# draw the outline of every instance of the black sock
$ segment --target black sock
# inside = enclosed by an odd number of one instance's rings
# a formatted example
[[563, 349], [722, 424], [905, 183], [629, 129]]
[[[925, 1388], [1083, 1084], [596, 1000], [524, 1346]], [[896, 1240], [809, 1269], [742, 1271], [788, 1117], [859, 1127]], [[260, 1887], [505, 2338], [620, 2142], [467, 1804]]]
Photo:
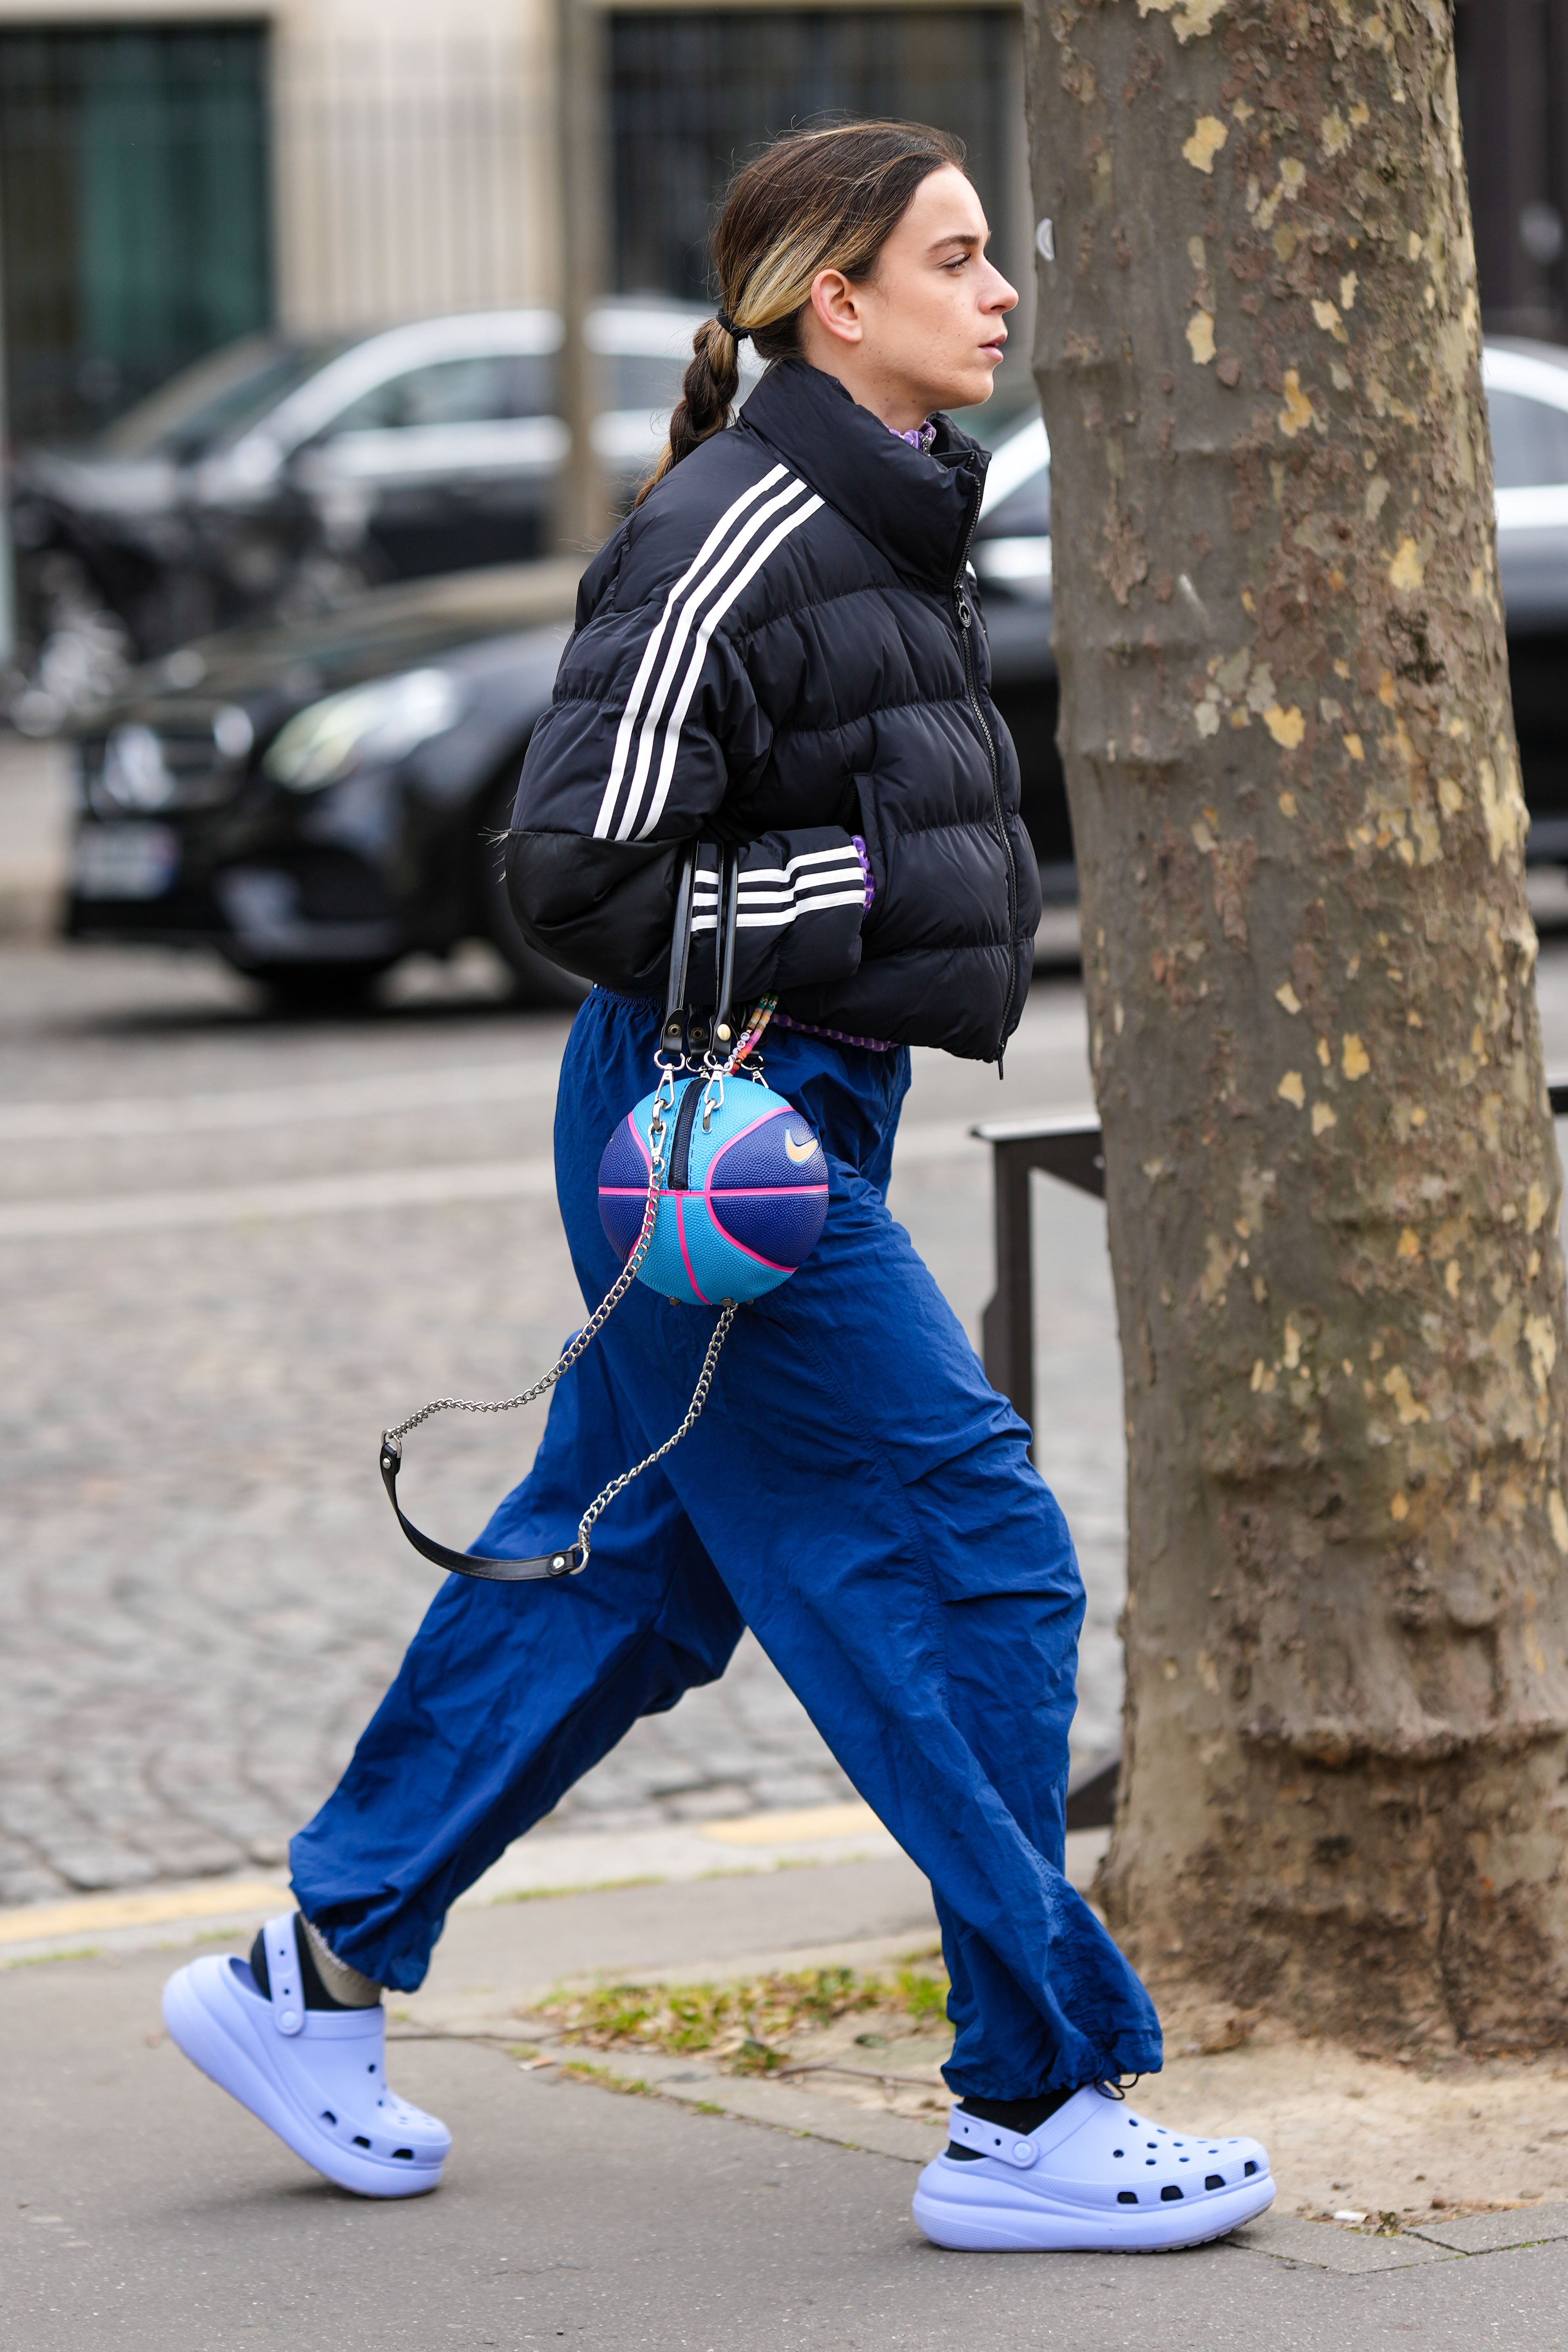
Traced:
[[[996, 2101], [967, 2096], [959, 2101], [959, 2111], [983, 2121], [996, 2123], [1021, 2136], [1027, 2136], [1076, 2095], [1072, 2087], [1045, 2093], [1031, 2100]], [[978, 2160], [984, 2152], [950, 2140], [946, 2154], [956, 2160]]]
[[[322, 1983], [308, 1936], [301, 1935], [297, 1914], [293, 1925], [305, 2008], [309, 2011], [342, 2011], [352, 2006], [334, 1998]], [[249, 1952], [249, 1968], [264, 1998], [270, 2000], [270, 1985], [266, 1951], [265, 1930], [258, 1931]]]

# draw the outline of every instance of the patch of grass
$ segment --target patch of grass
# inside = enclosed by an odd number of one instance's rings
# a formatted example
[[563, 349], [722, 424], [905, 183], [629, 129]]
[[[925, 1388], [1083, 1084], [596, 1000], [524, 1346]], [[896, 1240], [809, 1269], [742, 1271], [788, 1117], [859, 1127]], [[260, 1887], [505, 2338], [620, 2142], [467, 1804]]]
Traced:
[[14, 1969], [100, 1957], [104, 1948], [89, 1947], [24, 1955], [0, 1961], [0, 1968]]
[[763, 2075], [776, 2072], [789, 2061], [788, 2050], [777, 2049], [755, 2036], [747, 2035], [742, 2041], [739, 2049], [729, 2055], [728, 2071], [740, 2074]]
[[646, 2096], [657, 2096], [654, 2086], [642, 2078], [623, 2076], [609, 2069], [581, 2062], [571, 2062], [562, 2065], [559, 2070], [562, 2074], [588, 2082], [624, 2095]]
[[493, 1900], [493, 1906], [521, 1903], [592, 1892], [611, 1891], [665, 1883], [657, 1874], [647, 1874], [583, 1884], [552, 1885], [516, 1890], [497, 1895]]
[[901, 2006], [917, 2023], [938, 2023], [946, 2020], [947, 1981], [944, 1972], [940, 1979], [925, 1971], [905, 1967], [897, 1971], [895, 1979]]
[[552, 1996], [533, 2011], [571, 2039], [595, 2048], [627, 2047], [669, 2054], [710, 2053], [739, 2074], [772, 2074], [788, 2061], [788, 2042], [795, 2035], [868, 2011], [893, 2009], [921, 2024], [945, 2017], [946, 1976], [906, 1965], [889, 1976], [842, 1967], [784, 1973], [720, 1984], [652, 1985], [623, 1984]]

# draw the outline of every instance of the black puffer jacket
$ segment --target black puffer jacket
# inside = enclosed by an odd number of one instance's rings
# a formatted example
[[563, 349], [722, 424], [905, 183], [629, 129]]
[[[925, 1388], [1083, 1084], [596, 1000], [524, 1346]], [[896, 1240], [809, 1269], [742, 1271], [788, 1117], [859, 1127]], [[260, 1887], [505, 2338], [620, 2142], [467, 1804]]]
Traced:
[[[900, 439], [824, 372], [787, 361], [762, 379], [736, 426], [711, 437], [668, 475], [602, 551], [581, 584], [576, 628], [526, 757], [506, 856], [510, 899], [528, 940], [559, 965], [615, 990], [663, 993], [680, 846], [694, 837], [742, 849], [736, 991], [747, 1002], [772, 992], [795, 1017], [849, 1033], [995, 1059], [1020, 1015], [1039, 911], [1038, 872], [1020, 819], [1016, 755], [989, 695], [989, 659], [965, 564], [984, 486], [985, 454], [943, 418], [929, 457]], [[868, 909], [855, 835], [864, 838], [875, 887]], [[694, 929], [714, 929], [711, 888]]]

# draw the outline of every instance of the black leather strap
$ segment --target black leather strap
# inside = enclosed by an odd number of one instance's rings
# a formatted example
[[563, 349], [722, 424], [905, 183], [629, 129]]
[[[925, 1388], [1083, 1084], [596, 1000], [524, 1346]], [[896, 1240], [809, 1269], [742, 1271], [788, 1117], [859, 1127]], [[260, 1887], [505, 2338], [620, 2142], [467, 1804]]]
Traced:
[[688, 1041], [687, 997], [693, 915], [694, 882], [699, 855], [699, 844], [693, 841], [683, 853], [678, 871], [676, 903], [672, 934], [666, 1009], [660, 1041], [662, 1050], [673, 1053], [684, 1053]]
[[721, 854], [720, 870], [716, 1008], [713, 1018], [713, 1039], [717, 1052], [726, 1057], [734, 1041], [732, 1015], [740, 868], [740, 858], [738, 851], [729, 848]]
[[700, 870], [703, 844], [694, 841], [682, 854], [678, 872], [666, 1008], [659, 1043], [666, 1052], [702, 1055], [712, 1044], [721, 1059], [733, 1045], [733, 1003], [740, 870], [739, 852], [730, 848], [718, 853], [718, 916], [715, 942], [713, 1012], [692, 1003], [699, 992], [694, 984], [691, 952], [696, 876]]
[[492, 1559], [458, 1551], [433, 1540], [413, 1525], [400, 1507], [395, 1482], [401, 1464], [401, 1448], [395, 1441], [384, 1440], [380, 1454], [380, 1467], [384, 1484], [401, 1528], [410, 1544], [432, 1563], [468, 1577], [487, 1580], [530, 1580], [553, 1579], [580, 1572], [586, 1561], [581, 1548], [575, 1542], [550, 1554], [530, 1559]]

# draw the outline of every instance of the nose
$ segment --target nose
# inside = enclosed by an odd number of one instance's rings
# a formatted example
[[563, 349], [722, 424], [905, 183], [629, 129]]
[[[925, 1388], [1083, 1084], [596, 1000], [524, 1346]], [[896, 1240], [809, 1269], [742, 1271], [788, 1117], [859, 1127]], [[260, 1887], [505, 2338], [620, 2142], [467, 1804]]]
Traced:
[[1018, 293], [994, 266], [987, 263], [991, 281], [982, 295], [983, 307], [989, 311], [1005, 313], [1016, 306], [1020, 299]]

